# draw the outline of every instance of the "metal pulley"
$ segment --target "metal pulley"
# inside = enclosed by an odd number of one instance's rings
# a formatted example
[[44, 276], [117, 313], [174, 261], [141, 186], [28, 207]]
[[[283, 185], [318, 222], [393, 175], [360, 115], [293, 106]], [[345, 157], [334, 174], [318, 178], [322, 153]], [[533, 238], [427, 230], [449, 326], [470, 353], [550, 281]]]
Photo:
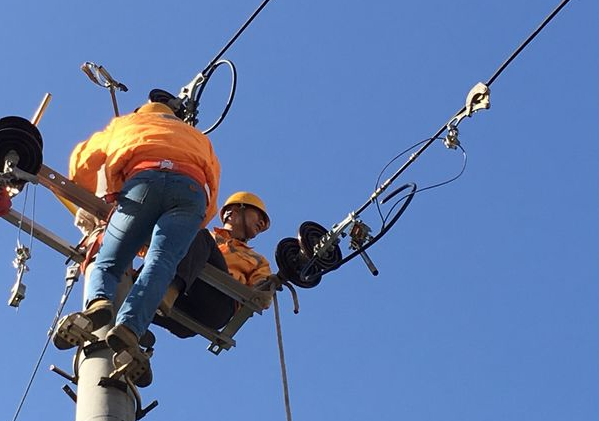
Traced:
[[[2, 172], [7, 176], [12, 173], [13, 177], [8, 177], [9, 180], [14, 181], [21, 179], [31, 181], [26, 178], [22, 177], [20, 170], [30, 175], [36, 175], [41, 168], [43, 155], [42, 154], [43, 144], [42, 137], [36, 126], [24, 118], [16, 116], [9, 116], [0, 119], [0, 163]], [[16, 181], [17, 188], [22, 187], [23, 182]]]
[[312, 288], [316, 286], [320, 283], [322, 276], [318, 275], [322, 271], [329, 269], [338, 264], [342, 258], [341, 250], [337, 244], [332, 245], [319, 255], [315, 255], [315, 248], [328, 231], [317, 222], [307, 221], [301, 224], [298, 234], [298, 238], [285, 238], [278, 243], [275, 254], [275, 257], [280, 274], [298, 287], [307, 288]]

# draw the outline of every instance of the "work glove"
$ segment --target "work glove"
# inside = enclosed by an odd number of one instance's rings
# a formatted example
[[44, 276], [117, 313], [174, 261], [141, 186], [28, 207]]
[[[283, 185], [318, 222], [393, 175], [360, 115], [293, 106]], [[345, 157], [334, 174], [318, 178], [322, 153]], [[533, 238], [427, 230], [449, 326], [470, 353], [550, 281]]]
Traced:
[[74, 224], [84, 235], [90, 235], [95, 228], [101, 224], [100, 220], [92, 214], [82, 208], [79, 208], [76, 213], [75, 217]]
[[282, 290], [282, 288], [280, 285], [280, 279], [276, 275], [272, 274], [267, 277], [267, 278], [260, 280], [253, 284], [252, 289], [262, 292], [263, 296], [263, 308], [265, 309], [269, 308], [272, 302], [275, 289]]

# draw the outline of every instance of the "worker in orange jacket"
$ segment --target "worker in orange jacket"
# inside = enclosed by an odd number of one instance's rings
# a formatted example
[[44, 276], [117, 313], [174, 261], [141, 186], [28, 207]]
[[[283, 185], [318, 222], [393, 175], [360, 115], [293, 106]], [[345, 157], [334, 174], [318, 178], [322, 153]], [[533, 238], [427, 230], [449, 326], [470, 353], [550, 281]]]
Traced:
[[165, 296], [154, 319], [155, 323], [166, 328], [179, 337], [195, 336], [193, 332], [166, 317], [174, 305], [178, 308], [206, 326], [216, 329], [223, 327], [234, 314], [237, 308], [236, 301], [197, 278], [207, 262], [226, 272], [243, 284], [252, 287], [272, 275], [268, 260], [248, 245], [249, 241], [269, 228], [270, 220], [264, 202], [255, 194], [247, 192], [236, 192], [228, 198], [220, 210], [220, 217], [223, 224], [223, 228], [214, 228], [214, 231], [202, 230], [198, 233], [186, 256], [178, 266], [176, 275]]
[[[116, 316], [116, 325], [107, 333], [106, 342], [116, 352], [138, 346], [139, 337], [144, 334], [175, 273], [178, 264], [185, 255], [197, 232], [215, 215], [220, 173], [220, 166], [209, 139], [193, 127], [184, 123], [167, 104], [160, 99], [142, 106], [133, 113], [113, 119], [107, 127], [76, 147], [71, 156], [69, 176], [74, 182], [94, 193], [98, 182], [98, 170], [104, 168], [108, 197], [114, 195], [116, 206], [105, 231], [102, 243], [86, 288], [85, 309], [81, 314], [91, 322], [92, 332], [109, 323], [114, 316], [113, 301], [120, 278], [142, 246], [150, 239], [143, 268]], [[53, 342], [60, 350], [74, 346], [56, 335]]]

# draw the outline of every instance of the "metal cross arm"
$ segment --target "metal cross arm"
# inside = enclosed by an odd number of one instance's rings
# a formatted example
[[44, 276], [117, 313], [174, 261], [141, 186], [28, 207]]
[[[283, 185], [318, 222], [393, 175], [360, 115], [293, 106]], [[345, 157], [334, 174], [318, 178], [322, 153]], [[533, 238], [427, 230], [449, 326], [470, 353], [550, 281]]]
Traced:
[[[264, 301], [264, 292], [257, 291], [242, 284], [226, 273], [208, 264], [199, 275], [200, 279], [233, 299], [240, 304], [241, 308], [222, 330], [222, 332], [205, 326], [175, 308], [170, 318], [197, 333], [205, 337], [213, 343], [209, 348], [213, 353], [217, 354], [223, 349], [228, 349], [236, 344], [232, 337], [253, 313], [262, 313]], [[58, 196], [64, 198], [98, 217], [103, 220], [107, 219], [111, 206], [99, 198], [74, 183], [50, 168], [43, 165], [37, 175], [40, 183]], [[13, 224], [33, 233], [33, 236], [60, 253], [77, 262], [84, 261], [84, 255], [65, 240], [38, 224], [34, 224], [26, 217], [11, 209], [4, 219]]]

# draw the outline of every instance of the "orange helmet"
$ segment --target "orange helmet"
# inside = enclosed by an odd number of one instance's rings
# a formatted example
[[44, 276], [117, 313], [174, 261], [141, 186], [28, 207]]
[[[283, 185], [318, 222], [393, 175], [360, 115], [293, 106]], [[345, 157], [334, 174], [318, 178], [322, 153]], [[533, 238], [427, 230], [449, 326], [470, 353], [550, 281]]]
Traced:
[[232, 194], [225, 202], [221, 208], [219, 213], [221, 221], [224, 223], [224, 215], [227, 208], [231, 205], [237, 204], [251, 206], [261, 211], [265, 219], [266, 225], [265, 230], [269, 228], [270, 224], [270, 219], [267, 212], [266, 207], [263, 201], [256, 195], [249, 192], [241, 191]]

